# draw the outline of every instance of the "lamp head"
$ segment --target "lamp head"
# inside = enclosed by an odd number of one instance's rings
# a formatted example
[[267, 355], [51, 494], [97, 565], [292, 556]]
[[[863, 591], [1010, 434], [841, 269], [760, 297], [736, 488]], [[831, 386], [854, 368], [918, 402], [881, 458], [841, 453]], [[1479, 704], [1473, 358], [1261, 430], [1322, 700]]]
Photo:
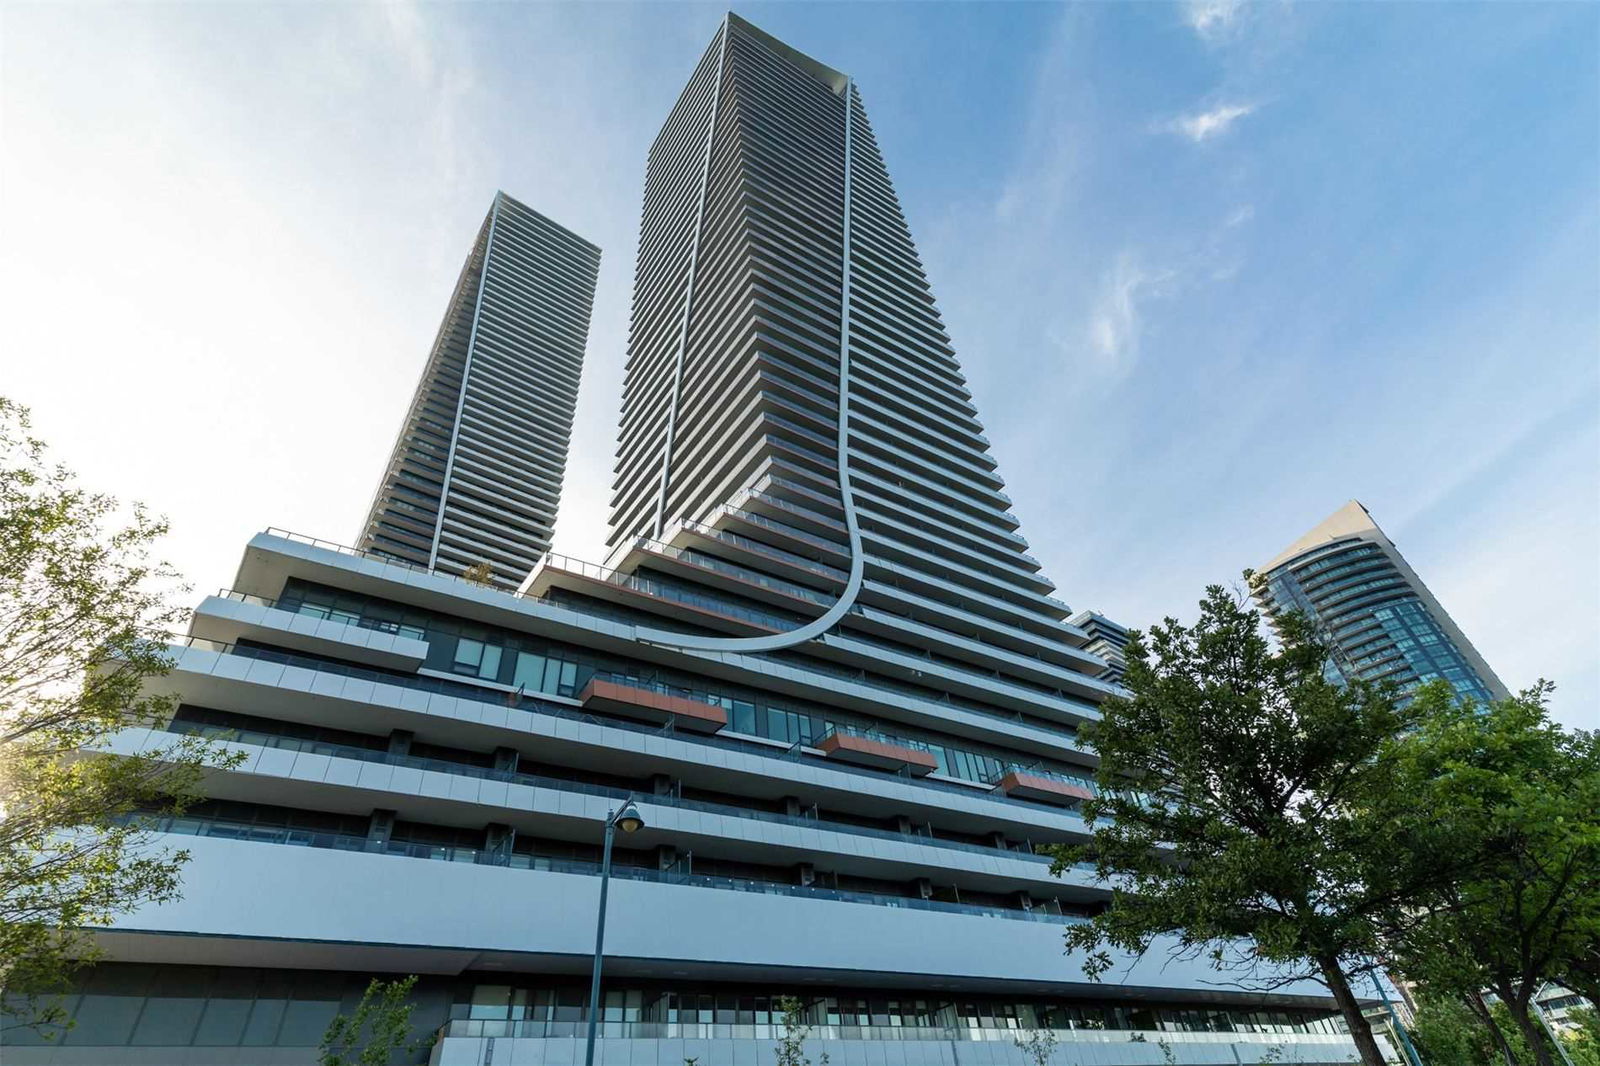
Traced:
[[615, 825], [624, 833], [632, 833], [645, 826], [645, 821], [635, 803], [629, 800], [617, 813], [614, 819]]

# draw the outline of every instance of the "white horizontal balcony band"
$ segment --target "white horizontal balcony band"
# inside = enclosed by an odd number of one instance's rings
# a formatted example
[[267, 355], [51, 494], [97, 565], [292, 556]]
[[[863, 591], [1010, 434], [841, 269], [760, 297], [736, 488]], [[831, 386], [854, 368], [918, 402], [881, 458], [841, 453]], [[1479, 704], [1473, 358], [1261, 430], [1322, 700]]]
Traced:
[[[574, 969], [592, 957], [597, 877], [204, 837], [159, 834], [155, 843], [190, 851], [184, 898], [119, 917], [112, 931], [181, 934], [189, 962], [210, 963], [202, 942], [205, 937], [229, 937], [236, 960], [239, 940], [303, 942], [321, 948], [320, 968], [360, 967], [365, 944], [415, 950], [409, 972], [455, 972], [493, 962], [530, 969]], [[912, 987], [921, 976], [1049, 984], [1054, 994], [1103, 998], [1105, 987], [1083, 979], [1081, 954], [1063, 954], [1058, 924], [613, 878], [606, 942], [607, 975], [622, 978], [655, 961], [768, 969], [792, 975], [827, 975], [841, 981], [890, 978]], [[1143, 958], [1116, 966], [1119, 982], [1126, 989], [1189, 995], [1215, 978], [1204, 960], [1171, 961], [1160, 943]], [[1328, 1003], [1319, 986], [1303, 981], [1279, 992], [1284, 1001], [1306, 996]], [[119, 939], [118, 958], [137, 959], [132, 937]], [[145, 952], [162, 950], [152, 936]]]
[[921, 822], [934, 821], [962, 832], [1003, 831], [1012, 836], [1071, 840], [1087, 835], [1082, 819], [1074, 814], [1045, 806], [1001, 799], [981, 790], [931, 787], [888, 774], [844, 771], [817, 759], [785, 759], [781, 745], [756, 745], [772, 754], [672, 737], [651, 731], [581, 721], [391, 684], [378, 683], [255, 659], [187, 647], [181, 650], [174, 670], [150, 683], [151, 692], [180, 694], [186, 702], [215, 709], [372, 733], [411, 729], [419, 740], [489, 751], [500, 745], [549, 754], [552, 761], [625, 775], [668, 774], [704, 788], [767, 797], [798, 795], [834, 809], [871, 812], [900, 811]]
[[1064, 623], [1036, 621], [1037, 628], [1022, 628], [977, 615], [954, 602], [924, 596], [884, 582], [869, 580], [863, 591], [863, 602], [889, 608], [896, 615], [930, 615], [939, 619], [938, 628], [951, 633], [970, 633], [977, 630], [997, 644], [1008, 640], [1023, 647], [1064, 658], [1063, 669], [1076, 672], [1091, 666], [1093, 661], [1079, 649], [1088, 639], [1081, 631]]
[[420, 668], [429, 649], [426, 641], [333, 620], [314, 617], [221, 596], [208, 596], [195, 610], [191, 624], [192, 635], [231, 644], [241, 639], [253, 639], [285, 648], [319, 654], [390, 669], [414, 671]]
[[[1037, 754], [1079, 765], [1096, 765], [1097, 757], [1074, 738], [1007, 717], [998, 707], [992, 714], [901, 692], [780, 662], [736, 653], [685, 651], [701, 663], [701, 672], [719, 676], [718, 664], [744, 668], [743, 676], [759, 676], [764, 687], [844, 707], [866, 709], [885, 718], [939, 731], [944, 734], [980, 740], [1017, 751]], [[830, 646], [849, 639], [830, 636], [824, 641]], [[865, 646], [849, 641], [853, 654]], [[1092, 717], [1079, 710], [1077, 718]], [[878, 657], [890, 654], [876, 649]]]
[[1113, 694], [1115, 688], [1088, 675], [1077, 673], [1081, 669], [1103, 670], [1105, 665], [1090, 653], [1061, 645], [1039, 641], [1040, 650], [1069, 661], [1071, 665], [961, 635], [945, 629], [873, 607], [863, 606], [859, 615], [852, 619], [852, 627], [884, 635], [898, 635], [903, 642], [908, 638], [923, 641], [950, 654], [969, 654], [975, 663], [987, 660], [1000, 662], [1017, 675], [1056, 684], [1085, 696], [1098, 699]]
[[712, 677], [837, 707], [1068, 762], [1091, 765], [1094, 759], [1070, 738], [1005, 718], [981, 714], [948, 704], [854, 682], [759, 657], [725, 652], [688, 652], [637, 641], [634, 626], [477, 586], [465, 581], [262, 532], [251, 539], [234, 588], [249, 593], [276, 597], [291, 576], [517, 631], [536, 634], [648, 662], [699, 672]]
[[[525, 835], [584, 841], [587, 827], [601, 824], [619, 800], [605, 796], [232, 741], [219, 741], [218, 747], [244, 756], [239, 767], [210, 775], [205, 789], [211, 798], [352, 814], [391, 808], [403, 820], [472, 828], [503, 822]], [[833, 830], [820, 822], [813, 828], [680, 808], [638, 796], [648, 827], [628, 839], [629, 847], [648, 848], [663, 844], [700, 854], [773, 865], [809, 864], [840, 873], [903, 881], [925, 876], [943, 885], [956, 875], [964, 888], [998, 893], [1026, 891], [1040, 900], [1055, 896], [1082, 902], [1109, 897], [1086, 870], [1069, 869], [1060, 880], [1050, 876], [1048, 863], [995, 851], [991, 854]], [[134, 728], [110, 738], [102, 751], [132, 755], [171, 744], [177, 737], [164, 731]]]
[[1015, 683], [1008, 678], [974, 668], [969, 669], [892, 650], [881, 645], [851, 638], [847, 630], [828, 634], [821, 639], [828, 647], [849, 653], [840, 659], [864, 665], [876, 665], [881, 673], [891, 676], [885, 666], [897, 667], [897, 676], [925, 675], [954, 694], [988, 700], [999, 708], [1031, 713], [1041, 718], [1073, 724], [1100, 719], [1098, 708], [1092, 705], [1062, 698]]

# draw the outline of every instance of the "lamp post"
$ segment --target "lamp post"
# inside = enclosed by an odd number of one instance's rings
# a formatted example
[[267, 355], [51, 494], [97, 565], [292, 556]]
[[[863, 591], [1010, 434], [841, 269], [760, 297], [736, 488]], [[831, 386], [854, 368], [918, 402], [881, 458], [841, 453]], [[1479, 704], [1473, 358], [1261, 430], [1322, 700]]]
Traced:
[[1537, 992], [1530, 999], [1530, 1003], [1533, 1009], [1566, 1065], [1573, 1066], [1573, 1061], [1562, 1039], [1551, 1024], [1547, 1015], [1539, 1001], [1539, 997], [1545, 993], [1548, 983], [1541, 985]]
[[603, 942], [607, 907], [607, 897], [613, 842], [617, 828], [630, 834], [645, 826], [645, 821], [630, 796], [620, 807], [608, 812], [605, 826], [596, 935], [588, 1013], [587, 1044], [585, 1066], [593, 1066], [599, 1007], [599, 995], [602, 967]]
[[1403, 1046], [1403, 1057], [1406, 1062], [1419, 1066], [1424, 1066], [1422, 1059], [1415, 1048], [1405, 1027], [1389, 998], [1379, 975], [1379, 970], [1376, 966], [1368, 973], [1387, 1012], [1392, 1029], [1398, 1036]]

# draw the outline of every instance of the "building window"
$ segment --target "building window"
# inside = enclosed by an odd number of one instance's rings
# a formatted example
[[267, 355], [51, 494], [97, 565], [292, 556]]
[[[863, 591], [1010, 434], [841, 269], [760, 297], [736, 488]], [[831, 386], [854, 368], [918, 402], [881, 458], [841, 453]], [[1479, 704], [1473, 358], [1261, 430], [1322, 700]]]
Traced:
[[578, 663], [529, 652], [518, 652], [512, 683], [526, 691], [534, 691], [570, 697], [575, 696], [577, 689]]
[[468, 638], [461, 638], [458, 643], [454, 657], [453, 668], [454, 672], [490, 680], [494, 680], [498, 677], [501, 659], [501, 647]]

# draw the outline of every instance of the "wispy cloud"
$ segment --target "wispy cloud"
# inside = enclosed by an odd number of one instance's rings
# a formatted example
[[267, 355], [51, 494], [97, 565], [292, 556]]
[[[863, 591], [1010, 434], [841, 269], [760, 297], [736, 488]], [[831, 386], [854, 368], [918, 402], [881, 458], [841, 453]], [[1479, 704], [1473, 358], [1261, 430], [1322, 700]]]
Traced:
[[1159, 293], [1161, 287], [1173, 278], [1173, 271], [1145, 268], [1134, 253], [1126, 250], [1120, 253], [1104, 277], [1100, 292], [1091, 311], [1088, 323], [1088, 345], [1095, 364], [1105, 375], [1114, 377], [1126, 372], [1137, 360], [1142, 329], [1141, 302]]
[[1163, 124], [1162, 128], [1186, 137], [1192, 141], [1198, 143], [1226, 133], [1239, 120], [1256, 111], [1256, 104], [1221, 104], [1210, 109], [1178, 117]]
[[1234, 26], [1244, 5], [1242, 0], [1189, 0], [1184, 6], [1185, 22], [1204, 40], [1211, 41], [1226, 35]]

